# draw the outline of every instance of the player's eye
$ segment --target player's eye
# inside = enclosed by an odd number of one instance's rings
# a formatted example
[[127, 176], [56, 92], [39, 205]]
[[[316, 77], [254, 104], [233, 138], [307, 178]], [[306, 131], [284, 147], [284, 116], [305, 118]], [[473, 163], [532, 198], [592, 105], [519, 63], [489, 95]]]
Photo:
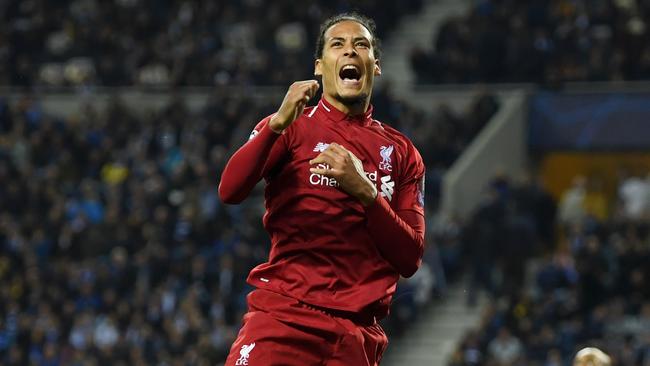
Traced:
[[340, 41], [333, 41], [331, 44], [332, 47], [337, 47], [342, 46], [343, 43]]
[[369, 46], [367, 42], [360, 41], [355, 44], [356, 47], [359, 47], [368, 48]]

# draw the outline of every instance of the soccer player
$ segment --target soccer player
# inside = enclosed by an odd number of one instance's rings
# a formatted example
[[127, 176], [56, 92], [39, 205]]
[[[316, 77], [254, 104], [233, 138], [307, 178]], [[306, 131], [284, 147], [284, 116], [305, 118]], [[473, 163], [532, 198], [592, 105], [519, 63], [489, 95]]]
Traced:
[[586, 347], [579, 351], [575, 356], [573, 366], [611, 366], [611, 359], [609, 356], [599, 349], [594, 347]]
[[246, 280], [256, 289], [248, 295], [248, 311], [226, 362], [227, 366], [294, 365], [378, 365], [387, 345], [387, 337], [377, 321], [387, 315], [399, 276], [409, 277], [415, 273], [421, 262], [425, 229], [424, 208], [424, 167], [421, 156], [410, 141], [397, 131], [372, 118], [371, 94], [375, 76], [381, 75], [378, 42], [373, 21], [358, 14], [340, 14], [323, 22], [316, 46], [315, 75], [322, 77], [322, 97], [314, 107], [305, 107], [320, 87], [317, 80], [297, 81], [290, 86], [277, 112], [261, 120], [254, 129], [249, 140], [230, 159], [223, 172], [218, 191], [223, 202], [234, 204], [244, 200], [258, 181], [264, 177], [266, 210], [263, 223], [272, 238], [269, 260], [253, 269]]

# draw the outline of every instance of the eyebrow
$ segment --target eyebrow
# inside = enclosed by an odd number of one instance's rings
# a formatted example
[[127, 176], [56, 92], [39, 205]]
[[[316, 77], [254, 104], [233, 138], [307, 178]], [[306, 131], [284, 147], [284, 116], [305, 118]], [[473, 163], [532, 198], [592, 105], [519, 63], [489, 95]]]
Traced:
[[[369, 42], [371, 41], [365, 37], [361, 36], [359, 37], [357, 37], [353, 38], [353, 41], [357, 41], [361, 40]], [[333, 37], [329, 39], [328, 42], [331, 42], [337, 40], [341, 41], [345, 41], [345, 38], [341, 37]]]

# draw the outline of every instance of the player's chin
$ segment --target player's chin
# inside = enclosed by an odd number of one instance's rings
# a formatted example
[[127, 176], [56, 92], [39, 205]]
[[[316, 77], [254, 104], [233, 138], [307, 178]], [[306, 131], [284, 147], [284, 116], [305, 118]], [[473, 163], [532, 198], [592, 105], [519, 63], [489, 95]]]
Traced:
[[338, 94], [341, 98], [348, 99], [353, 99], [366, 98], [369, 94], [362, 85], [353, 87], [347, 86], [342, 86], [338, 88]]
[[346, 105], [362, 104], [365, 103], [369, 96], [368, 92], [361, 91], [351, 92], [342, 92], [338, 93], [337, 98], [340, 102]]

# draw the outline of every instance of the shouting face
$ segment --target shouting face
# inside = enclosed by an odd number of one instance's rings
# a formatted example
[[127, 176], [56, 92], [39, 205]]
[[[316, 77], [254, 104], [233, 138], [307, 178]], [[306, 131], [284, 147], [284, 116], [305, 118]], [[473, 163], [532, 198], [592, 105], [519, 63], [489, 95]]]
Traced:
[[335, 24], [326, 31], [321, 58], [315, 61], [315, 75], [322, 75], [323, 94], [325, 98], [340, 110], [349, 113], [363, 113], [368, 106], [375, 76], [381, 74], [379, 60], [375, 59], [371, 33], [361, 24], [352, 20], [346, 20]]

